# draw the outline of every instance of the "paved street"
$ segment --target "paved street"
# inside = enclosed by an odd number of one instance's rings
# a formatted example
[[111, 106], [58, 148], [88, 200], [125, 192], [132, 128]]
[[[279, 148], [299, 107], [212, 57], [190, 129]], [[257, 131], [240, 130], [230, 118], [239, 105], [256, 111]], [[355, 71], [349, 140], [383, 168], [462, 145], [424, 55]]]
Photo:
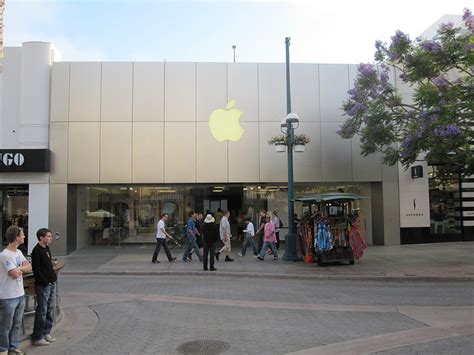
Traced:
[[63, 275], [60, 282], [64, 315], [55, 334], [59, 341], [45, 348], [29, 348], [25, 350], [30, 354], [179, 354], [178, 348], [187, 341], [210, 340], [225, 342], [227, 349], [223, 354], [334, 354], [365, 353], [400, 354], [420, 353], [471, 354], [473, 349], [474, 319], [472, 282], [437, 282], [329, 281], [226, 277], [167, 276]]

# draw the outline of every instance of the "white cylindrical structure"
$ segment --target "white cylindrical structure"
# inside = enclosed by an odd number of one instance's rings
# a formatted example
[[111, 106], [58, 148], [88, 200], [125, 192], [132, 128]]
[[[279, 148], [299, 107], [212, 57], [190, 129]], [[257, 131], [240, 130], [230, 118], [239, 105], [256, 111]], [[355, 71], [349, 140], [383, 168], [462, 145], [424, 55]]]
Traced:
[[48, 143], [49, 114], [50, 94], [50, 82], [52, 61], [51, 48], [51, 44], [46, 42], [25, 42], [22, 47], [21, 66], [20, 113], [20, 147], [25, 148], [48, 148]]
[[49, 228], [49, 183], [33, 183], [29, 185], [29, 196], [28, 207], [29, 211], [28, 232], [28, 254], [30, 254], [37, 242], [36, 231], [41, 228]]

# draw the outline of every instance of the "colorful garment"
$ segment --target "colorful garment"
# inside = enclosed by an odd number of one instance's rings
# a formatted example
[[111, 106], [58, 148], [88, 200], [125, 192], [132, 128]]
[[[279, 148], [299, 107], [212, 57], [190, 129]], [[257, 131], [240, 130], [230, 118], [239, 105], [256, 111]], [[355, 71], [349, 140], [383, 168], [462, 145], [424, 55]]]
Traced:
[[364, 252], [367, 247], [367, 245], [359, 230], [359, 219], [358, 217], [352, 222], [349, 234], [349, 239], [350, 245], [353, 251], [354, 256], [356, 259], [360, 259], [363, 255]]
[[331, 235], [327, 225], [323, 223], [319, 223], [321, 224], [318, 224], [318, 229], [316, 243], [315, 248], [318, 250], [327, 251], [333, 249], [333, 243], [332, 245]]

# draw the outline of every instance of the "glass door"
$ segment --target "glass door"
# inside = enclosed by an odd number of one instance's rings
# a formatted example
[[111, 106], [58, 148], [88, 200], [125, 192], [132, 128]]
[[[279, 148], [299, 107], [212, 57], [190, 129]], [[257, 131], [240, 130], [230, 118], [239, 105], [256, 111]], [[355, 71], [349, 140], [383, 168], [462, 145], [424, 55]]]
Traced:
[[[8, 227], [12, 225], [15, 225], [23, 228], [26, 237], [28, 237], [28, 221], [29, 217], [28, 210], [28, 185], [0, 185], [0, 208], [2, 212], [1, 233], [2, 246], [8, 244], [5, 237], [5, 233]], [[25, 238], [25, 244], [20, 248], [23, 252], [27, 250], [27, 242], [28, 238]]]

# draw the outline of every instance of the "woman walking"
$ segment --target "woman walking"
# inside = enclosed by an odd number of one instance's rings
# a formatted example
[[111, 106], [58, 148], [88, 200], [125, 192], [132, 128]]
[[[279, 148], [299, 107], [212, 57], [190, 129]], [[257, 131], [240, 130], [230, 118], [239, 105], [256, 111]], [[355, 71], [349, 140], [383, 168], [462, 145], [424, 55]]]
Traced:
[[270, 247], [271, 250], [273, 255], [273, 260], [278, 260], [278, 254], [275, 243], [276, 243], [276, 239], [275, 228], [274, 224], [271, 221], [271, 217], [267, 216], [265, 220], [266, 222], [264, 228], [264, 232], [263, 245], [259, 256], [258, 257], [259, 260], [263, 261], [268, 247]]

